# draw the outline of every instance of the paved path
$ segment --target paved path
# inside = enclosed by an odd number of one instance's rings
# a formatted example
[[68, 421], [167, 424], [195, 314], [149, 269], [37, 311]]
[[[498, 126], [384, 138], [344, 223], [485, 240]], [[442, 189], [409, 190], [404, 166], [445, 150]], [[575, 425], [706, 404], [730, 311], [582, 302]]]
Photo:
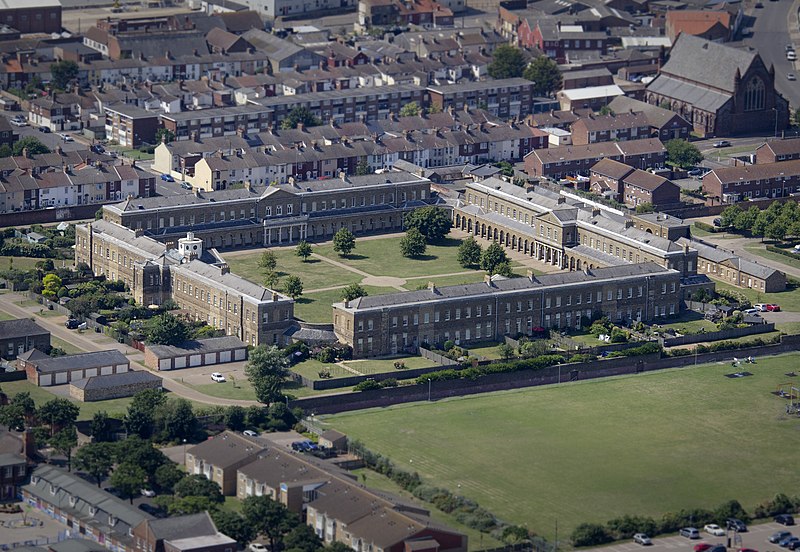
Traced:
[[312, 257], [342, 269], [359, 275], [363, 277], [361, 284], [379, 287], [390, 287], [402, 291], [408, 291], [403, 285], [406, 281], [405, 279], [388, 276], [375, 276], [349, 265], [312, 252]]

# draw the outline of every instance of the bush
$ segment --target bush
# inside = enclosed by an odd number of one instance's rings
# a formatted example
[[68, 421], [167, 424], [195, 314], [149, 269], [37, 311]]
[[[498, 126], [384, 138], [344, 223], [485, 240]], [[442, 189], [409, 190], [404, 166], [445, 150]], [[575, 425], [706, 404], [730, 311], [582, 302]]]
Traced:
[[790, 258], [797, 259], [798, 255], [789, 250], [771, 245], [767, 245], [766, 248], [769, 251], [783, 255]]
[[725, 229], [707, 224], [699, 221], [694, 222], [694, 224], [698, 229], [709, 232], [714, 233], [724, 232]]
[[662, 351], [661, 345], [655, 342], [649, 342], [639, 346], [617, 351], [610, 352], [607, 356], [608, 358], [625, 357], [638, 356], [656, 353]]
[[653, 535], [657, 533], [657, 524], [655, 520], [649, 517], [625, 515], [619, 518], [612, 519], [607, 523], [607, 527], [615, 539], [619, 540], [632, 538], [635, 533], [644, 533], [648, 535]]
[[422, 385], [427, 385], [428, 380], [434, 381], [442, 381], [460, 379], [476, 379], [482, 376], [494, 373], [503, 373], [524, 370], [538, 370], [564, 362], [565, 360], [563, 356], [550, 354], [528, 359], [524, 359], [506, 362], [496, 362], [483, 366], [477, 366], [461, 370], [449, 369], [432, 372], [422, 375], [417, 378], [416, 383]]
[[574, 546], [578, 547], [587, 546], [595, 546], [604, 544], [614, 541], [613, 537], [610, 533], [604, 526], [594, 523], [583, 523], [576, 527], [571, 536], [571, 540]]
[[380, 383], [373, 379], [368, 379], [361, 382], [354, 386], [353, 391], [365, 391], [370, 390], [381, 389], [382, 387]]
[[597, 355], [585, 353], [583, 354], [578, 354], [574, 355], [569, 359], [570, 363], [582, 363], [595, 361], [597, 359]]
[[800, 505], [800, 497], [791, 498], [783, 493], [778, 493], [774, 499], [763, 502], [755, 507], [754, 514], [756, 518], [768, 518], [779, 514], [790, 513], [794, 513]]
[[394, 368], [397, 370], [402, 370], [406, 368], [405, 362], [401, 361], [398, 361], [394, 362]]

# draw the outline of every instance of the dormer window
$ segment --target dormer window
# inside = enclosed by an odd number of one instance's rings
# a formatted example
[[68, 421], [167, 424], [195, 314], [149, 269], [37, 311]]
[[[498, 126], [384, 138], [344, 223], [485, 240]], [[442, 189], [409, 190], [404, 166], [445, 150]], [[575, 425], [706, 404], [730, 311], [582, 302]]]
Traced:
[[56, 493], [56, 489], [55, 485], [51, 484], [50, 485], [50, 493], [51, 495], [55, 495]]
[[108, 517], [108, 524], [113, 527], [114, 526], [116, 525], [117, 521], [117, 520], [114, 516], [110, 515]]
[[92, 516], [96, 515], [97, 511], [96, 507], [92, 506], [90, 506], [89, 511], [90, 515]]
[[69, 497], [69, 504], [74, 507], [76, 503], [76, 497], [71, 495]]

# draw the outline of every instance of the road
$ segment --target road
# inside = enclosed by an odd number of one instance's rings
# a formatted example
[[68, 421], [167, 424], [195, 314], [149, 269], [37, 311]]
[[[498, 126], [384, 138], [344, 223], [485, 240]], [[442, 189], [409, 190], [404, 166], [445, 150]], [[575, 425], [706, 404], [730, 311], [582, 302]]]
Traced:
[[[692, 552], [694, 545], [704, 542], [711, 544], [726, 544], [726, 537], [715, 537], [701, 532], [702, 538], [698, 540], [690, 540], [683, 537], [673, 536], [653, 539], [653, 545], [645, 548], [630, 541], [592, 550], [591, 552], [641, 552], [645, 551], [650, 552]], [[740, 534], [742, 538], [741, 548], [749, 548], [768, 552], [780, 550], [777, 544], [768, 543], [769, 536], [778, 531], [788, 529], [776, 523], [766, 523], [764, 524], [750, 526], [748, 532]], [[798, 531], [793, 531], [796, 535]]]
[[[797, 25], [796, 20], [790, 13], [790, 8], [794, 5], [793, 0], [784, 0], [772, 1], [764, 0], [763, 8], [753, 10], [753, 15], [756, 19], [753, 29], [753, 35], [744, 42], [749, 45], [754, 47], [759, 53], [767, 67], [774, 64], [776, 75], [775, 81], [777, 90], [787, 99], [793, 108], [800, 107], [800, 84], [796, 81], [792, 82], [787, 79], [787, 74], [792, 72], [797, 74], [794, 64], [786, 59], [785, 46], [791, 42], [788, 25], [792, 25], [792, 31], [796, 34]], [[800, 46], [799, 42], [794, 42], [796, 48]]]

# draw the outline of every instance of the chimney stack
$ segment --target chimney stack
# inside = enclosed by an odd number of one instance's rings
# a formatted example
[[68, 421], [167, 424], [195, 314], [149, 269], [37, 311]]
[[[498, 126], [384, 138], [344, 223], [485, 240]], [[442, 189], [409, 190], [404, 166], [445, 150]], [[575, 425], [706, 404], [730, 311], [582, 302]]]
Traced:
[[429, 281], [431, 282], [428, 282], [428, 288], [431, 292], [431, 293], [435, 294], [437, 293], [437, 289], [435, 284], [433, 281]]
[[534, 278], [534, 273], [532, 269], [528, 269], [527, 272], [527, 278], [532, 282]]
[[484, 276], [484, 283], [486, 283], [488, 287], [493, 287], [492, 276], [487, 274], [487, 275]]
[[272, 295], [272, 300], [273, 302], [277, 302], [279, 299], [279, 295], [277, 292], [273, 292]]

